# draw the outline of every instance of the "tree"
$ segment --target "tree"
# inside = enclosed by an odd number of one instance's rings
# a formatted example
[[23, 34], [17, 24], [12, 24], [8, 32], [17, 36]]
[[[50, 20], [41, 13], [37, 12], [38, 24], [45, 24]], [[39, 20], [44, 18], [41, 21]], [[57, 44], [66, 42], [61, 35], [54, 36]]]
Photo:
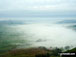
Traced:
[[65, 49], [65, 50], [69, 50], [70, 48], [70, 46], [66, 46]]
[[52, 55], [57, 56], [59, 55], [60, 52], [61, 54], [62, 50], [61, 49], [56, 47], [56, 48], [53, 50]]

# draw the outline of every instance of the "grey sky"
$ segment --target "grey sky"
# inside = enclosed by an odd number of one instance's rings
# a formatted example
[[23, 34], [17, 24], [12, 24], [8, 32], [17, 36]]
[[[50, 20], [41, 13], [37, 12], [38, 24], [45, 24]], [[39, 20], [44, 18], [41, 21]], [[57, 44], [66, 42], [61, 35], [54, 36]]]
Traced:
[[20, 16], [24, 17], [22, 16], [35, 16], [33, 15], [37, 16], [39, 15], [40, 16], [46, 16], [44, 15], [48, 16], [52, 15], [50, 16], [55, 15], [76, 15], [75, 12], [76, 14], [76, 0], [0, 0], [0, 18], [1, 16], [6, 17], [4, 16], [8, 17], [12, 16], [10, 17], [18, 16], [16, 17]]

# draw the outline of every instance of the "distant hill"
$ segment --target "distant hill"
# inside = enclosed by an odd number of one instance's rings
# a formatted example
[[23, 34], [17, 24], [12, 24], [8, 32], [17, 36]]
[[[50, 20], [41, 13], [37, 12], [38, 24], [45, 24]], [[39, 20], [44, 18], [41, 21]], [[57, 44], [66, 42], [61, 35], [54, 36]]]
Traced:
[[0, 25], [6, 24], [9, 25], [13, 25], [22, 24], [26, 23], [24, 21], [16, 20], [2, 20], [1, 22], [0, 20]]
[[71, 23], [76, 23], [76, 20], [65, 20], [57, 22], [60, 24]]
[[70, 25], [72, 26], [68, 26], [71, 28], [76, 28], [76, 25]]
[[68, 26], [68, 28], [70, 28], [76, 31], [76, 25], [72, 25]]

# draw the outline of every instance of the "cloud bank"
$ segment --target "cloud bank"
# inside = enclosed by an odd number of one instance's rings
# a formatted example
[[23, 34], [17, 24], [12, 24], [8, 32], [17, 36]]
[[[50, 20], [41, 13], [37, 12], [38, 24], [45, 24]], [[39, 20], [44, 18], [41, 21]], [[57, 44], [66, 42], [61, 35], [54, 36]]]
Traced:
[[[76, 11], [76, 0], [0, 0], [0, 14], [2, 17], [3, 15], [7, 15], [10, 16], [11, 13], [11, 16], [14, 14], [18, 15], [18, 14], [24, 14], [24, 17], [25, 15], [30, 15], [31, 13], [32, 15], [38, 15], [41, 14], [42, 16], [43, 14], [46, 15], [46, 12], [48, 15], [52, 15], [51, 13], [55, 13], [53, 14], [54, 15], [54, 14], [57, 14], [58, 12], [60, 12], [64, 14], [64, 11], [66, 14], [71, 14], [72, 13], [74, 16]], [[67, 12], [67, 13], [66, 12]], [[60, 13], [59, 14], [60, 14]], [[74, 13], [74, 14], [73, 13]]]

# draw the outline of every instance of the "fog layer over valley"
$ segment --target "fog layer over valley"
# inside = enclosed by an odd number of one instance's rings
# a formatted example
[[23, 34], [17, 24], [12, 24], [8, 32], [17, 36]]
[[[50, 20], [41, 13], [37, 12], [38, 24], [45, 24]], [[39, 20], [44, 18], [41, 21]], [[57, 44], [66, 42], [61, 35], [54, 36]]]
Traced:
[[57, 24], [58, 21], [53, 20], [55, 21], [48, 20], [46, 21], [47, 20], [41, 21], [37, 21], [33, 20], [30, 22], [29, 20], [27, 21], [24, 20], [20, 22], [19, 20], [14, 20], [12, 21], [11, 19], [11, 23], [9, 20], [4, 21], [6, 20], [0, 20], [0, 25], [1, 23], [0, 28], [0, 49], [2, 50], [3, 49], [4, 51], [6, 46], [6, 49], [17, 48], [21, 48], [36, 47], [42, 46], [47, 47], [60, 47], [71, 46], [75, 47], [76, 45], [76, 40], [75, 42], [76, 38], [76, 31], [72, 29], [70, 29], [66, 26], [70, 26], [71, 25], [63, 24]]

